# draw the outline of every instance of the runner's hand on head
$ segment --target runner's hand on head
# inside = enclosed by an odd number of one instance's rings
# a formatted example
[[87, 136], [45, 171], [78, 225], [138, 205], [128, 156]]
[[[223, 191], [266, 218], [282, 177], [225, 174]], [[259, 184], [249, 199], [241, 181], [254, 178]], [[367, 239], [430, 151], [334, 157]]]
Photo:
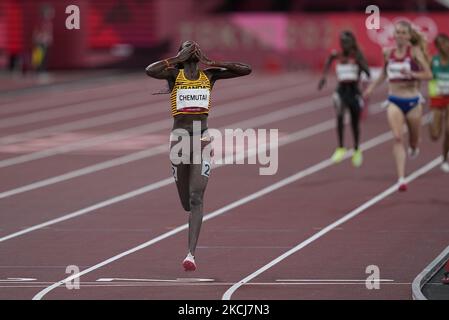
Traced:
[[180, 51], [177, 55], [177, 58], [182, 62], [186, 61], [187, 60], [191, 57], [191, 55], [195, 53], [196, 49], [196, 46], [194, 45], [188, 45]]
[[200, 61], [201, 62], [206, 65], [208, 65], [210, 66], [214, 64], [214, 62], [204, 55], [202, 51], [201, 51], [199, 47], [197, 49], [197, 55]]

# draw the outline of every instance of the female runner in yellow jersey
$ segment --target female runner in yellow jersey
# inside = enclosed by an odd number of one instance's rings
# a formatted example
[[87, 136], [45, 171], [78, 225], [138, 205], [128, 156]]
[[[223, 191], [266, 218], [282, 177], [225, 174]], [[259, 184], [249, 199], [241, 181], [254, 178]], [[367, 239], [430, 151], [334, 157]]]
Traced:
[[[196, 271], [196, 265], [194, 257], [203, 218], [203, 198], [210, 172], [210, 158], [201, 153], [210, 143], [210, 138], [207, 132], [207, 120], [210, 108], [210, 93], [216, 80], [239, 77], [250, 74], [252, 70], [249, 65], [241, 63], [212, 61], [203, 54], [198, 44], [192, 41], [185, 41], [181, 46], [177, 55], [151, 64], [146, 69], [147, 75], [153, 78], [167, 80], [171, 96], [171, 111], [174, 118], [170, 149], [170, 157], [172, 164], [172, 170], [176, 183], [182, 206], [189, 214], [189, 226], [188, 253], [182, 264], [186, 271]], [[179, 138], [184, 139], [187, 134], [192, 148], [180, 150], [177, 146]], [[189, 150], [195, 149], [195, 138], [200, 140], [201, 151], [199, 155]], [[199, 66], [200, 62], [209, 67], [203, 70]], [[196, 131], [196, 126], [201, 128]]]

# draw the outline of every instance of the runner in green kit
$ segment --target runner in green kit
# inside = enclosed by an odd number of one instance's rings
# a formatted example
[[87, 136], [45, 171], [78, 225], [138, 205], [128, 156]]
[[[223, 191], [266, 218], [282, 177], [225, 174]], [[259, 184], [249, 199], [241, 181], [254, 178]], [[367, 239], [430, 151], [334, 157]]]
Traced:
[[449, 173], [449, 164], [447, 160], [449, 149], [449, 36], [445, 34], [439, 34], [434, 41], [435, 45], [438, 50], [438, 54], [433, 57], [431, 63], [431, 68], [433, 75], [433, 80], [429, 82], [429, 87], [430, 107], [432, 110], [432, 121], [430, 127], [430, 133], [432, 140], [437, 141], [441, 135], [444, 121], [444, 127], [443, 158], [443, 162], [441, 165], [441, 169], [445, 172]]

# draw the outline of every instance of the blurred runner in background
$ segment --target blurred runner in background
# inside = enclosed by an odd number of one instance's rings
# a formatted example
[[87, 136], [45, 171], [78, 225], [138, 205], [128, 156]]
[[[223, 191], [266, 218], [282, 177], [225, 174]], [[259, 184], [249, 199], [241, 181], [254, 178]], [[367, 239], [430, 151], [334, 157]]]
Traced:
[[31, 58], [31, 63], [33, 70], [39, 73], [41, 77], [45, 78], [48, 77], [46, 73], [47, 71], [48, 56], [49, 50], [53, 42], [53, 26], [52, 21], [54, 17], [54, 10], [52, 6], [46, 4], [41, 6], [41, 18], [37, 27], [33, 34], [33, 44]]
[[393, 153], [396, 165], [398, 180], [398, 191], [407, 191], [407, 186], [405, 179], [406, 151], [404, 146], [403, 135], [404, 124], [408, 126], [409, 142], [408, 154], [411, 159], [418, 157], [419, 151], [419, 142], [422, 114], [422, 96], [419, 90], [420, 80], [432, 80], [432, 75], [429, 65], [429, 61], [426, 50], [426, 42], [423, 36], [413, 28], [411, 24], [405, 20], [401, 20], [395, 24], [394, 34], [395, 42], [395, 47], [391, 49], [384, 49], [384, 67], [381, 74], [378, 79], [371, 84], [364, 92], [365, 97], [369, 96], [373, 90], [388, 78], [389, 96], [388, 95], [387, 115], [389, 124], [394, 136], [395, 140], [393, 147]]
[[359, 82], [362, 71], [370, 78], [370, 72], [366, 61], [363, 54], [359, 48], [354, 34], [350, 31], [343, 31], [340, 35], [340, 41], [341, 51], [334, 50], [327, 59], [322, 77], [319, 82], [318, 89], [321, 90], [326, 82], [326, 77], [330, 67], [334, 60], [337, 60], [336, 68], [336, 72], [338, 83], [336, 91], [333, 96], [337, 119], [338, 146], [331, 158], [336, 164], [342, 161], [347, 151], [344, 145], [343, 139], [344, 127], [344, 115], [347, 108], [351, 116], [351, 124], [354, 142], [354, 150], [352, 162], [355, 167], [361, 167], [363, 160], [362, 152], [359, 148], [360, 132], [360, 119], [363, 102], [359, 86]]
[[443, 161], [441, 165], [441, 168], [444, 172], [449, 173], [448, 153], [449, 151], [449, 35], [441, 33], [435, 38], [434, 43], [439, 52], [432, 59], [431, 64], [431, 68], [433, 75], [433, 79], [429, 83], [429, 87], [430, 107], [432, 111], [432, 122], [430, 126], [430, 131], [432, 140], [437, 141], [444, 130], [443, 149]]

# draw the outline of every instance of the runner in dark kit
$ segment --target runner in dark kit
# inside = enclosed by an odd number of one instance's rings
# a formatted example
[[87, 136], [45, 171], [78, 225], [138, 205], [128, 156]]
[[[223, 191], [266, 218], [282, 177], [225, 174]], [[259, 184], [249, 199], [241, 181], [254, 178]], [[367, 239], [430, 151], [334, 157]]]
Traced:
[[360, 116], [363, 103], [359, 87], [359, 81], [362, 71], [370, 78], [370, 72], [366, 61], [362, 53], [358, 47], [355, 37], [351, 31], [343, 31], [340, 35], [340, 39], [341, 53], [335, 50], [331, 53], [326, 62], [322, 77], [319, 82], [318, 89], [321, 90], [325, 84], [327, 74], [333, 61], [337, 61], [336, 68], [336, 73], [338, 81], [338, 85], [333, 97], [337, 118], [338, 146], [331, 158], [336, 164], [342, 161], [347, 151], [343, 142], [344, 120], [345, 109], [349, 109], [351, 117], [351, 123], [354, 142], [354, 152], [352, 158], [352, 162], [355, 167], [360, 167], [363, 160], [362, 154], [359, 148], [360, 130]]
[[[247, 64], [232, 62], [220, 62], [211, 60], [202, 53], [198, 44], [192, 41], [185, 41], [181, 46], [176, 56], [153, 63], [146, 68], [147, 75], [153, 78], [167, 80], [171, 96], [171, 112], [174, 119], [173, 128], [170, 139], [170, 157], [172, 165], [172, 172], [175, 179], [182, 206], [189, 214], [189, 230], [188, 253], [182, 264], [186, 271], [193, 271], [197, 268], [194, 257], [203, 218], [203, 197], [210, 173], [211, 167], [210, 159], [211, 151], [211, 140], [207, 130], [207, 120], [210, 108], [210, 94], [216, 80], [244, 76], [251, 73], [251, 67]], [[187, 139], [189, 148], [179, 148], [179, 145], [186, 146], [181, 142]], [[195, 152], [196, 140], [200, 146], [201, 152]], [[199, 66], [200, 62], [209, 67], [203, 70]]]

